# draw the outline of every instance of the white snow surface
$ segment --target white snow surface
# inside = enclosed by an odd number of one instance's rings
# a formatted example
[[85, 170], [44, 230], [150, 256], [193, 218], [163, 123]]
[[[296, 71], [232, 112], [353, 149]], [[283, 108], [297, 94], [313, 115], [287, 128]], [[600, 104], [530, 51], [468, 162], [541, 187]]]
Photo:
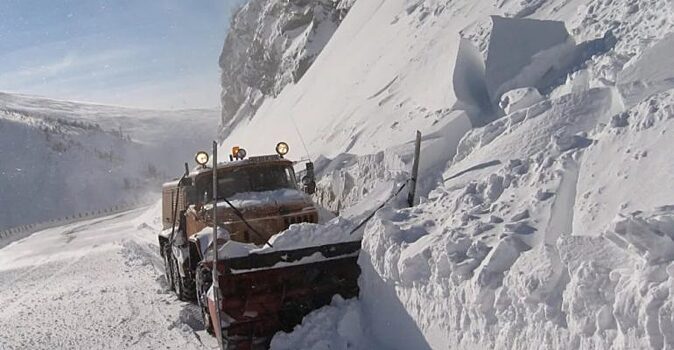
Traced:
[[149, 207], [45, 230], [10, 244], [0, 250], [0, 349], [165, 349], [172, 348], [191, 349], [218, 348], [203, 329], [200, 312], [194, 304], [181, 302], [168, 290], [163, 274], [163, 262], [158, 253], [157, 233], [161, 226], [160, 204]]
[[367, 327], [357, 300], [345, 300], [339, 296], [335, 296], [331, 304], [307, 316], [303, 325], [297, 327], [292, 334], [280, 334], [274, 338], [271, 345], [272, 349], [292, 350], [296, 349], [335, 350], [361, 350], [374, 349], [379, 346], [371, 342], [365, 331]]
[[[290, 333], [279, 332], [272, 341], [272, 349], [674, 349], [674, 183], [671, 153], [674, 148], [674, 88], [671, 84], [671, 43], [674, 21], [672, 2], [667, 0], [488, 0], [357, 0], [302, 79], [286, 86], [274, 96], [257, 96], [260, 110], [237, 123], [222, 146], [242, 145], [252, 154], [268, 153], [280, 139], [290, 142], [292, 159], [306, 155], [295, 128], [301, 131], [320, 178], [316, 200], [345, 215], [325, 225], [298, 224], [273, 238], [274, 250], [343, 240], [346, 230], [384, 202], [408, 176], [415, 129], [423, 131], [418, 205], [404, 209], [405, 191], [382, 208], [358, 234], [362, 236], [360, 297], [345, 301], [336, 296], [330, 305], [311, 313]], [[155, 348], [212, 346], [199, 328], [193, 308], [166, 294], [154, 235], [159, 225], [153, 213], [138, 222], [138, 212], [46, 230], [0, 249], [0, 300], [5, 308], [0, 314], [0, 348]], [[498, 65], [498, 35], [492, 36], [494, 14], [517, 28], [516, 18], [562, 21], [571, 40], [553, 40], [521, 56], [498, 86], [487, 84], [490, 52]], [[506, 110], [497, 105], [503, 94], [517, 103]], [[273, 248], [244, 246], [245, 253]], [[521, 48], [515, 39], [508, 49], [516, 53]], [[530, 31], [535, 34], [538, 22], [527, 22]]]
[[[333, 304], [310, 315], [290, 334], [278, 333], [272, 348], [328, 349], [327, 340], [337, 348], [434, 349], [568, 349], [674, 349], [672, 231], [674, 170], [667, 156], [674, 148], [672, 125], [671, 43], [674, 21], [670, 0], [514, 1], [381, 0], [356, 2], [311, 67], [296, 84], [286, 86], [276, 97], [265, 97], [256, 113], [229, 133], [223, 147], [244, 143], [252, 153], [269, 151], [280, 138], [291, 144], [291, 156], [305, 156], [298, 128], [316, 165], [320, 180], [316, 199], [331, 210], [360, 218], [380, 203], [408, 176], [415, 129], [423, 131], [419, 205], [402, 210], [400, 197], [378, 212], [365, 228], [361, 256], [360, 299]], [[343, 324], [358, 324], [358, 329], [339, 328]]]

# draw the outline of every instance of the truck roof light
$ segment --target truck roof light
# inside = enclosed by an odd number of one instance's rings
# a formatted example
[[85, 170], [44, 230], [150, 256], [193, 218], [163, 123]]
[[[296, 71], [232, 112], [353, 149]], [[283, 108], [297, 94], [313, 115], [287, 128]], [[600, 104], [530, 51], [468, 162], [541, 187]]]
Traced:
[[246, 157], [247, 153], [245, 149], [241, 148], [239, 148], [237, 153], [236, 154], [237, 158], [242, 160]]
[[233, 148], [232, 146], [232, 152], [230, 157], [232, 161], [233, 160], [235, 159], [238, 160], [242, 160], [246, 157], [247, 153], [246, 150], [238, 146], [234, 146]]
[[287, 143], [283, 142], [279, 142], [276, 146], [276, 152], [282, 157], [288, 153], [289, 149], [289, 147]]
[[195, 162], [200, 165], [203, 166], [204, 166], [208, 163], [209, 157], [208, 153], [204, 151], [200, 151], [196, 153], [195, 158]]

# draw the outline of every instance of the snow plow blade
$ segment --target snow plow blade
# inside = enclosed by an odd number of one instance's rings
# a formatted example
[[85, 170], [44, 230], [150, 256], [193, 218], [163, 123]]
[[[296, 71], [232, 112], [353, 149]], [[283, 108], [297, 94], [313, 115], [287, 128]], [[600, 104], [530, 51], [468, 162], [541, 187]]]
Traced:
[[[312, 311], [329, 304], [334, 295], [338, 294], [345, 298], [358, 297], [359, 289], [357, 281], [360, 274], [360, 268], [357, 263], [361, 242], [357, 241], [284, 251], [280, 251], [219, 260], [218, 266], [221, 295], [222, 335], [228, 349], [267, 349], [274, 334], [280, 330], [290, 332], [297, 325], [301, 323], [303, 317]], [[214, 320], [215, 306], [213, 300], [209, 296], [208, 301], [210, 320]]]

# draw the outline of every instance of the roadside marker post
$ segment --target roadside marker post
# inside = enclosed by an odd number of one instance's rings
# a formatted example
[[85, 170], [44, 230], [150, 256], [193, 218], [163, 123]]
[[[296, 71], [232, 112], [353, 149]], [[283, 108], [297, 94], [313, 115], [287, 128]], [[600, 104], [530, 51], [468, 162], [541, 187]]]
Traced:
[[421, 132], [417, 130], [416, 135], [414, 157], [413, 163], [412, 174], [410, 180], [410, 184], [408, 198], [407, 202], [409, 207], [414, 206], [416, 187], [418, 174], [420, 151], [421, 137]]

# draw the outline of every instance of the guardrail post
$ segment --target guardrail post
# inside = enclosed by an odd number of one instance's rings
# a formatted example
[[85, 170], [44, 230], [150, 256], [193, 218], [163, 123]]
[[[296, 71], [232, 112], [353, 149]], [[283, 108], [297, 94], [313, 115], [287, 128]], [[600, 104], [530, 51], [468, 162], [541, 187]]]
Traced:
[[420, 152], [421, 136], [421, 132], [417, 130], [416, 135], [414, 155], [413, 165], [412, 172], [410, 180], [409, 192], [407, 201], [409, 207], [414, 206], [416, 188], [418, 173]]

